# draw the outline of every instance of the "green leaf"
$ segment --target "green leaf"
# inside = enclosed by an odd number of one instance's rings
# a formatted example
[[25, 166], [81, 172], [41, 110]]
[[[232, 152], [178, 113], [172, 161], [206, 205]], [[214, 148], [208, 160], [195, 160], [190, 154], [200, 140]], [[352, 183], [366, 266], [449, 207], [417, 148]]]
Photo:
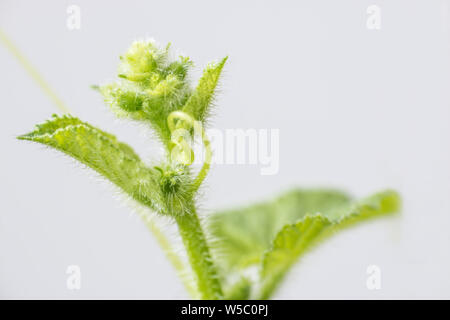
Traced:
[[335, 211], [328, 215], [325, 213], [308, 214], [296, 223], [284, 226], [274, 239], [271, 249], [264, 254], [261, 271], [261, 275], [262, 285], [260, 298], [269, 298], [280, 281], [288, 270], [298, 259], [303, 254], [317, 243], [333, 234], [337, 231], [361, 221], [374, 217], [393, 213], [398, 211], [400, 207], [400, 199], [398, 194], [392, 191], [385, 191], [361, 201]]
[[207, 66], [204, 71], [195, 90], [190, 97], [183, 108], [183, 111], [190, 114], [197, 120], [201, 121], [205, 121], [209, 114], [210, 110], [210, 106], [214, 99], [215, 91], [217, 85], [223, 68], [226, 61], [228, 57], [224, 57], [221, 61], [217, 63], [213, 63]]
[[53, 115], [52, 119], [42, 124], [36, 126], [36, 130], [18, 137], [18, 139], [37, 142], [52, 147], [69, 155], [97, 172], [112, 182], [137, 201], [154, 209], [160, 211], [161, 198], [157, 182], [158, 173], [144, 165], [137, 154], [127, 144], [117, 141], [116, 137], [76, 118], [69, 115], [61, 116]]
[[211, 234], [218, 238], [216, 249], [220, 260], [225, 270], [241, 269], [261, 262], [264, 252], [269, 249], [275, 236], [284, 225], [294, 223], [308, 213], [323, 212], [329, 214], [348, 204], [350, 200], [349, 196], [339, 191], [327, 190], [294, 190], [286, 193], [274, 200], [269, 202], [256, 204], [242, 209], [223, 211], [212, 216], [209, 224]]
[[355, 202], [346, 194], [338, 191], [326, 190], [293, 190], [282, 195], [273, 201], [254, 205], [243, 209], [220, 212], [213, 216], [209, 224], [211, 234], [219, 239], [214, 243], [214, 251], [220, 263], [221, 271], [225, 278], [233, 278], [235, 274], [242, 274], [251, 267], [257, 267], [260, 273], [259, 298], [268, 298], [273, 292], [279, 282], [292, 264], [296, 262], [300, 255], [320, 240], [340, 229], [366, 219], [398, 211], [400, 204], [399, 195], [392, 191], [386, 191], [375, 195], [362, 201]]

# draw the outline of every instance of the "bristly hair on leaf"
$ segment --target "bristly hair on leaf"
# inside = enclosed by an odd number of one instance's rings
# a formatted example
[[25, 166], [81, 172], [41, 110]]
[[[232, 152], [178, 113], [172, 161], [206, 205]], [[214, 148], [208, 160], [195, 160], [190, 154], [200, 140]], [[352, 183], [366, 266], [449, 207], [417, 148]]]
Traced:
[[203, 74], [195, 90], [191, 95], [182, 110], [187, 113], [192, 115], [195, 119], [203, 122], [203, 124], [210, 114], [210, 108], [215, 96], [215, 91], [221, 74], [228, 57], [226, 57], [217, 63], [211, 63], [204, 69]]
[[144, 205], [149, 207], [159, 214], [172, 216], [187, 213], [187, 211], [180, 211], [193, 201], [193, 195], [189, 189], [192, 182], [189, 171], [179, 166], [170, 167], [169, 165], [153, 167], [149, 167], [142, 162], [140, 158], [129, 145], [118, 141], [116, 137], [70, 115], [53, 115], [51, 119], [41, 124], [36, 126], [36, 130], [18, 137], [18, 139], [36, 142], [52, 147], [74, 158], [95, 171], [118, 187], [133, 199]]

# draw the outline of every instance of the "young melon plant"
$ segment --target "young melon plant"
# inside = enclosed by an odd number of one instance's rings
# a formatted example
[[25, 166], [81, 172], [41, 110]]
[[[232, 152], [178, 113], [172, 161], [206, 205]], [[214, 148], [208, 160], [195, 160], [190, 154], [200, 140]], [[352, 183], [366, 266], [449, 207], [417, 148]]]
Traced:
[[[143, 123], [152, 129], [164, 147], [165, 155], [159, 163], [145, 164], [134, 150], [113, 135], [70, 115], [55, 115], [49, 120], [37, 126], [35, 130], [17, 138], [36, 142], [52, 147], [74, 158], [110, 181], [141, 206], [148, 208], [156, 215], [162, 215], [175, 222], [183, 243], [187, 259], [182, 259], [172, 250], [168, 241], [156, 226], [151, 227], [174, 266], [179, 272], [193, 298], [208, 299], [265, 299], [270, 298], [290, 268], [302, 254], [319, 242], [339, 230], [363, 220], [393, 213], [399, 210], [400, 202], [398, 194], [393, 191], [385, 191], [360, 201], [354, 201], [345, 193], [332, 190], [292, 190], [271, 201], [254, 205], [243, 209], [219, 212], [210, 216], [207, 221], [202, 221], [198, 215], [197, 194], [209, 170], [211, 158], [211, 147], [204, 128], [209, 118], [216, 87], [227, 58], [206, 66], [196, 87], [192, 88], [188, 75], [193, 63], [189, 58], [181, 56], [175, 60], [170, 58], [169, 47], [161, 48], [152, 41], [135, 41], [121, 59], [117, 82], [98, 87], [105, 100], [117, 116], [129, 118]], [[191, 147], [197, 131], [206, 152], [201, 169], [194, 170], [192, 165], [195, 155]]]

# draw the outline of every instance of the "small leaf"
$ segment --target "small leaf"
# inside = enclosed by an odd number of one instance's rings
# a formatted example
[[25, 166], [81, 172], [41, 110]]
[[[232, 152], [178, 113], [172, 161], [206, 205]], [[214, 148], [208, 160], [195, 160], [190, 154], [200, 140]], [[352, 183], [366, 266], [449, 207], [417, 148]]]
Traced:
[[225, 57], [219, 62], [215, 64], [211, 64], [206, 67], [200, 80], [195, 90], [190, 97], [183, 108], [183, 111], [192, 115], [195, 119], [203, 122], [209, 114], [210, 106], [213, 101], [216, 87], [218, 83], [223, 67], [228, 57]]
[[54, 115], [52, 119], [40, 125], [32, 132], [18, 137], [18, 139], [37, 142], [54, 148], [67, 154], [93, 169], [116, 185], [137, 201], [154, 209], [160, 211], [161, 197], [157, 180], [159, 173], [145, 166], [141, 161], [138, 155], [126, 144], [117, 141], [116, 137], [76, 118], [68, 115], [59, 117]]

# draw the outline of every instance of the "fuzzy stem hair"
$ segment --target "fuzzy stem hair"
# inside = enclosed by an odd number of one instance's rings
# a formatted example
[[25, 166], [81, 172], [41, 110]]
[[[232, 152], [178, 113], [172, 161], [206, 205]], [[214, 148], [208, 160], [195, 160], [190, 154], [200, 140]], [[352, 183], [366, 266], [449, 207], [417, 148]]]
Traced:
[[179, 232], [185, 247], [191, 267], [195, 275], [198, 290], [201, 296], [201, 299], [213, 300], [222, 299], [223, 295], [218, 273], [216, 267], [213, 262], [207, 242], [198, 216], [193, 205], [189, 214], [179, 215], [175, 217], [179, 230]]

